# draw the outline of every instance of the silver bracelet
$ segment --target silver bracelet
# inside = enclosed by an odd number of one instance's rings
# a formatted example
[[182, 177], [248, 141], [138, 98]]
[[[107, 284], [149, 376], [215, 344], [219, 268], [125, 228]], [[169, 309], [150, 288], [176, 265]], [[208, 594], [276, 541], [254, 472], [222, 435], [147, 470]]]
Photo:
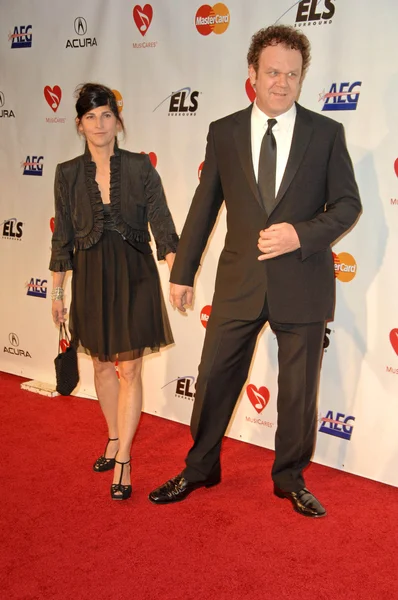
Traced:
[[63, 300], [64, 298], [64, 289], [61, 287], [56, 287], [52, 290], [51, 294], [51, 298], [53, 301], [56, 300]]

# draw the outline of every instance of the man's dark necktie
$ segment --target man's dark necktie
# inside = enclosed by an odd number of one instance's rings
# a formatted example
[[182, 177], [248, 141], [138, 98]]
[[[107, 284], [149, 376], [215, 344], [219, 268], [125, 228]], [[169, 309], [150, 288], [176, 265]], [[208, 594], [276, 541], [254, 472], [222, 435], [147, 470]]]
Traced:
[[259, 158], [258, 181], [258, 186], [266, 213], [269, 215], [274, 207], [275, 203], [276, 171], [276, 162], [277, 152], [276, 141], [272, 129], [278, 121], [275, 119], [268, 119], [268, 127], [263, 137]]

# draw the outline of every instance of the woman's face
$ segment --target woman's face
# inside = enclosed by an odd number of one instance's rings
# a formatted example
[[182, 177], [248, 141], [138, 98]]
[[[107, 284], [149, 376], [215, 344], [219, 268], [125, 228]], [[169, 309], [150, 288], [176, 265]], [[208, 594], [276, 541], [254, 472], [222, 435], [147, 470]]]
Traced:
[[77, 122], [79, 132], [83, 134], [88, 142], [97, 147], [103, 147], [114, 143], [115, 137], [122, 127], [108, 105], [95, 108], [84, 114], [80, 121]]

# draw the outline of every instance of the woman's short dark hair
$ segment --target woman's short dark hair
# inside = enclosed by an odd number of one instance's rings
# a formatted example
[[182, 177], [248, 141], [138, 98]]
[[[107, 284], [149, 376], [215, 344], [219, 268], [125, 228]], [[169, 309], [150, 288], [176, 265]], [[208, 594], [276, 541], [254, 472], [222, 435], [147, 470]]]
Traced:
[[105, 85], [94, 83], [85, 83], [77, 88], [76, 93], [77, 98], [76, 105], [77, 119], [80, 121], [85, 114], [95, 108], [108, 105], [110, 109], [122, 127], [123, 132], [125, 131], [123, 122], [119, 114], [116, 97], [112, 90]]
[[307, 37], [300, 31], [290, 26], [282, 25], [274, 25], [260, 30], [253, 35], [247, 57], [248, 65], [252, 65], [257, 74], [258, 71], [260, 54], [265, 47], [282, 44], [288, 48], [300, 51], [303, 60], [302, 71], [302, 77], [308, 68], [310, 61], [310, 43]]

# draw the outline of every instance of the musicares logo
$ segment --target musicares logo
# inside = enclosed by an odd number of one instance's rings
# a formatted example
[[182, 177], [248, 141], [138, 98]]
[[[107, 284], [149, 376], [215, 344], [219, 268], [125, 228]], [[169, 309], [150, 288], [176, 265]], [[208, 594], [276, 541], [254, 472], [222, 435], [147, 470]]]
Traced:
[[206, 305], [202, 310], [200, 316], [200, 318], [201, 322], [205, 329], [206, 327], [207, 329], [207, 324], [212, 310], [212, 306], [210, 305]]
[[51, 109], [55, 112], [57, 111], [61, 101], [62, 95], [62, 91], [60, 87], [56, 85], [52, 88], [47, 85], [44, 89], [44, 96]]
[[218, 35], [224, 33], [228, 28], [230, 21], [230, 15], [229, 10], [223, 3], [218, 3], [213, 6], [205, 5], [201, 6], [198, 10], [195, 17], [195, 23], [197, 30], [201, 35], [206, 36], [213, 32]]
[[50, 221], [49, 225], [50, 223], [50, 229], [52, 233], [54, 233], [55, 223], [55, 218], [53, 217], [51, 217]]
[[256, 97], [256, 92], [252, 85], [249, 78], [248, 77], [245, 83], [245, 87], [246, 93], [250, 101], [250, 102], [254, 102], [254, 101]]
[[200, 180], [204, 164], [204, 160], [199, 166], [198, 171], [198, 176], [199, 180]]
[[394, 163], [394, 170], [397, 177], [398, 177], [398, 158], [397, 158]]
[[151, 24], [153, 16], [153, 9], [150, 4], [146, 4], [143, 8], [137, 4], [133, 9], [133, 18], [136, 25], [138, 29], [142, 36], [145, 36]]
[[153, 152], [145, 153], [147, 152], [141, 151], [141, 154], [146, 154], [149, 156], [151, 163], [154, 168], [156, 168], [157, 164], [157, 155]]
[[270, 397], [270, 393], [268, 389], [264, 386], [258, 388], [253, 384], [249, 384], [246, 388], [246, 392], [249, 399], [252, 405], [259, 414], [265, 409], [269, 401]]
[[344, 282], [348, 282], [354, 279], [356, 275], [357, 271], [357, 265], [355, 260], [353, 256], [348, 253], [343, 252], [336, 255], [334, 252], [333, 254], [335, 273], [335, 277]]
[[121, 94], [118, 90], [114, 89], [112, 91], [114, 94], [116, 99], [118, 111], [120, 113], [122, 112], [124, 104], [123, 102], [123, 98]]

